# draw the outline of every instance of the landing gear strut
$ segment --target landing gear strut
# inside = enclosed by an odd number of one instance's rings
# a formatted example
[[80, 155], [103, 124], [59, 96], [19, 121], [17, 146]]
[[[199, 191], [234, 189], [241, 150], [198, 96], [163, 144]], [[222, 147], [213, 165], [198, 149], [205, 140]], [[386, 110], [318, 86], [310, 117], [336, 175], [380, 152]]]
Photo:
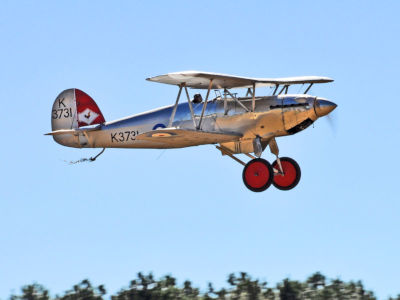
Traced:
[[272, 165], [274, 171], [277, 170], [274, 174], [273, 180], [272, 184], [278, 189], [283, 190], [288, 190], [292, 189], [299, 183], [301, 176], [301, 171], [298, 163], [294, 160], [288, 157], [283, 157], [279, 159], [282, 168], [282, 172], [279, 172], [280, 168], [277, 159]]
[[276, 156], [276, 160], [272, 165], [274, 172], [273, 184], [277, 189], [284, 190], [288, 190], [292, 189], [299, 183], [301, 176], [301, 171], [299, 166], [297, 162], [292, 158], [286, 157], [279, 158], [279, 149], [277, 144], [275, 138], [272, 138], [269, 143], [270, 151]]

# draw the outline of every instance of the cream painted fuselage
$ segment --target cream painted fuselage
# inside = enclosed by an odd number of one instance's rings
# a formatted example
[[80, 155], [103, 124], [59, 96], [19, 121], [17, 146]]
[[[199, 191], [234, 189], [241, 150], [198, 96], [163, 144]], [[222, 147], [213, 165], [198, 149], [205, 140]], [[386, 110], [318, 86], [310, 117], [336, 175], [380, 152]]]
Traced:
[[[277, 96], [255, 97], [255, 111], [251, 112], [252, 98], [241, 98], [237, 99], [248, 109], [246, 110], [233, 99], [216, 99], [208, 101], [200, 129], [195, 129], [199, 123], [201, 113], [204, 103], [192, 103], [195, 117], [193, 122], [188, 102], [179, 104], [171, 127], [190, 130], [196, 130], [215, 133], [240, 134], [242, 138], [238, 140], [215, 142], [221, 144], [234, 153], [248, 153], [253, 152], [253, 141], [256, 137], [260, 137], [262, 142], [267, 143], [271, 138], [294, 134], [306, 128], [319, 118], [329, 113], [335, 108], [336, 104], [321, 98], [308, 95], [275, 95]], [[77, 135], [69, 134], [55, 135], [54, 139], [62, 145], [79, 148], [178, 148], [207, 144], [210, 142], [200, 139], [181, 141], [172, 146], [164, 144], [160, 141], [142, 140], [135, 138], [143, 133], [158, 129], [167, 127], [173, 110], [173, 106], [168, 106], [117, 120], [96, 125], [96, 130], [83, 132]]]

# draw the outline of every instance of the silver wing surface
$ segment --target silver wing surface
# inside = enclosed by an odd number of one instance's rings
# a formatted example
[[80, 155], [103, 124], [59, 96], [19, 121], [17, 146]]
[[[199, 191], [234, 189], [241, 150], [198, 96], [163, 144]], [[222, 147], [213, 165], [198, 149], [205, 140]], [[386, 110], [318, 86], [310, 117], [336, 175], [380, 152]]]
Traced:
[[145, 141], [153, 143], [164, 146], [168, 148], [176, 148], [192, 146], [196, 145], [209, 144], [213, 144], [239, 140], [242, 136], [242, 134], [232, 133], [223, 133], [202, 131], [196, 130], [192, 130], [173, 128], [168, 128], [164, 129], [159, 129], [146, 132], [137, 136], [135, 140], [141, 141]]
[[220, 89], [227, 88], [225, 89], [238, 88], [250, 88], [256, 83], [257, 87], [266, 86], [287, 85], [311, 83], [326, 83], [334, 81], [331, 78], [318, 76], [302, 76], [296, 77], [274, 78], [260, 78], [244, 77], [225, 74], [197, 71], [184, 71], [180, 72], [175, 72], [149, 78], [145, 80], [167, 84], [176, 85], [186, 84], [185, 86], [196, 89], [208, 89], [212, 79], [212, 84], [211, 89]]

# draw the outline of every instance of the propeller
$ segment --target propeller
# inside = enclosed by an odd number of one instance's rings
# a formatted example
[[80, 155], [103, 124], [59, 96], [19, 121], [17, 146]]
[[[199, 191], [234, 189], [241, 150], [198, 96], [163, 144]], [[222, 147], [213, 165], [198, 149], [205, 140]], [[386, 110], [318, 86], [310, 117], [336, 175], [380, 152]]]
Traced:
[[330, 128], [334, 135], [336, 135], [337, 131], [337, 126], [338, 118], [337, 111], [329, 113], [326, 117], [326, 120]]
[[315, 111], [318, 117], [323, 117], [325, 116], [330, 127], [334, 133], [335, 135], [336, 131], [336, 113], [333, 113], [333, 112], [337, 106], [336, 104], [326, 99], [322, 98], [316, 98], [314, 105]]

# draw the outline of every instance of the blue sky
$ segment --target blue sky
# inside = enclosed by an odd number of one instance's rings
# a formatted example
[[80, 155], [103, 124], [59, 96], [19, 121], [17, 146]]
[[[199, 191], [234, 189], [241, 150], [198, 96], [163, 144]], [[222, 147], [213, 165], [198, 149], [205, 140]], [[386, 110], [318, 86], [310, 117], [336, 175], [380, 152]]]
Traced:
[[[301, 280], [316, 271], [345, 280], [360, 279], [381, 298], [399, 293], [400, 209], [398, 190], [400, 164], [397, 157], [400, 144], [397, 94], [400, 46], [399, 1], [253, 1], [162, 1], [158, 2], [110, 1], [1, 1], [0, 6], [0, 86], [2, 139], [0, 189], [0, 298], [5, 299], [23, 285], [36, 281], [48, 286], [53, 294], [61, 293], [83, 278], [89, 278], [95, 284], [104, 283], [111, 293], [128, 284], [138, 271], [153, 271], [157, 277], [171, 272], [181, 281], [190, 279], [203, 288], [209, 280], [222, 287], [229, 272], [246, 271], [273, 284], [287, 276]], [[144, 78], [169, 72], [191, 69], [259, 77], [317, 75], [334, 77], [335, 83], [312, 87], [311, 93], [332, 100], [339, 105], [334, 113], [335, 129], [325, 119], [318, 120], [314, 126], [294, 136], [277, 139], [282, 155], [296, 158], [302, 169], [302, 181], [293, 191], [284, 192], [271, 188], [263, 193], [251, 193], [244, 186], [241, 179], [242, 167], [210, 146], [173, 150], [108, 150], [94, 163], [68, 165], [64, 161], [93, 155], [98, 151], [64, 148], [42, 134], [50, 130], [51, 106], [58, 93], [67, 88], [80, 88], [95, 98], [107, 121], [173, 103], [178, 88], [146, 82]], [[266, 151], [264, 157], [272, 162], [273, 156]]]

